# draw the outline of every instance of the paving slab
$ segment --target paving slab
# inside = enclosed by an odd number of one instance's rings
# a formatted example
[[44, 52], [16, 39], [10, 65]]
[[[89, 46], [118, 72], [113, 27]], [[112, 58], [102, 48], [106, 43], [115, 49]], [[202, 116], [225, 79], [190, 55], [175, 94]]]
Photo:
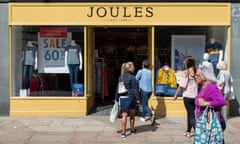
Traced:
[[[150, 122], [143, 122], [139, 120], [139, 117], [136, 117], [136, 121], [135, 125], [137, 130], [137, 135], [130, 135], [129, 120], [127, 124], [127, 138], [120, 138], [121, 128], [121, 119], [117, 119], [115, 123], [111, 123], [108, 116], [94, 115], [95, 116], [90, 115], [83, 117], [6, 117], [0, 117], [0, 144], [169, 144], [167, 143], [176, 144], [193, 144], [193, 138], [187, 138], [182, 135], [186, 127], [186, 119], [183, 117], [171, 117], [157, 118], [156, 125], [152, 126], [151, 127]], [[240, 117], [235, 117], [227, 120], [227, 127], [225, 131], [225, 140], [226, 144], [238, 144], [240, 140], [239, 134], [240, 132]]]

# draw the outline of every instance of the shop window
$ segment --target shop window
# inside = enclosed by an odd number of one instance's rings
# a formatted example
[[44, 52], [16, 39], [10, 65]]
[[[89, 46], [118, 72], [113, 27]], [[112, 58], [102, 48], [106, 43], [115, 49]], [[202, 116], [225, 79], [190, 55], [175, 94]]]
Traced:
[[30, 96], [83, 96], [84, 62], [84, 36], [83, 27], [59, 26], [12, 26], [11, 51], [11, 59], [12, 57], [11, 65], [12, 69], [11, 73], [12, 81], [12, 95], [15, 96], [25, 97]]
[[[154, 58], [155, 62], [155, 73], [154, 80], [155, 78], [154, 93], [157, 96], [174, 96], [179, 83], [180, 78], [183, 70], [183, 60], [188, 57], [191, 57], [195, 60], [197, 68], [204, 61], [203, 57], [204, 53], [208, 53], [209, 57], [208, 61], [213, 64], [214, 71], [217, 76], [218, 70], [216, 69], [216, 65], [220, 59], [226, 59], [227, 53], [227, 27], [223, 26], [160, 26], [155, 28], [155, 54]], [[182, 94], [180, 92], [180, 97]]]

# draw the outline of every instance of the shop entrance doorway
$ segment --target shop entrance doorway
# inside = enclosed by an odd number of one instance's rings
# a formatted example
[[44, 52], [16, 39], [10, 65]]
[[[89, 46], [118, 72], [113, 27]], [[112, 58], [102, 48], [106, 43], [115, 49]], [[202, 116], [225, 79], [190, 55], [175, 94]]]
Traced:
[[135, 73], [141, 68], [141, 64], [144, 59], [148, 58], [149, 45], [148, 42], [148, 28], [130, 28], [104, 27], [99, 28], [94, 28], [93, 32], [95, 52], [95, 104], [99, 112], [102, 113], [106, 110], [110, 110], [112, 106], [114, 101], [117, 84], [118, 78], [120, 75], [121, 67], [122, 63], [130, 61], [134, 62], [136, 68]]

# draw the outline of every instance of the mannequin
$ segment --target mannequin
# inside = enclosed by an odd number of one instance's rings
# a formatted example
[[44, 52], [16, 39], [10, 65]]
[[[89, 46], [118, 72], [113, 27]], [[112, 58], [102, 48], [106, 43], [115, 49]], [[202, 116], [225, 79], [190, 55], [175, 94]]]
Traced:
[[204, 53], [203, 56], [203, 60], [201, 64], [200, 65], [200, 66], [204, 66], [209, 68], [213, 73], [214, 71], [213, 65], [210, 61], [209, 63], [209, 54], [208, 53]]
[[[225, 61], [221, 61], [217, 66], [218, 69], [220, 70], [218, 76], [217, 74], [218, 84], [217, 82], [218, 86], [218, 87], [221, 91], [224, 96], [224, 97], [226, 101], [235, 99], [233, 85], [234, 81], [231, 74], [227, 69], [227, 63]], [[222, 113], [225, 120], [227, 120], [227, 107], [226, 105], [222, 107]]]
[[34, 68], [36, 71], [37, 67], [37, 47], [33, 45], [32, 41], [28, 41], [26, 45], [23, 48], [22, 52], [23, 58], [22, 81], [22, 86], [20, 90], [20, 96], [30, 96], [30, 89], [32, 82], [32, 77]]
[[75, 94], [73, 92], [73, 85], [74, 83], [78, 83], [78, 71], [81, 70], [82, 70], [82, 55], [81, 48], [80, 46], [76, 44], [75, 40], [72, 40], [70, 44], [66, 47], [65, 54], [65, 66], [68, 67], [69, 70], [70, 82], [71, 87], [72, 91], [72, 95], [75, 96]]
[[157, 77], [156, 84], [166, 84], [173, 88], [176, 88], [177, 86], [176, 78], [175, 73], [175, 71], [171, 68], [170, 67], [168, 64], [165, 64], [158, 72]]
[[206, 51], [209, 55], [209, 60], [213, 65], [215, 75], [217, 75], [219, 71], [216, 67], [218, 63], [222, 60], [223, 56], [223, 51], [222, 44], [218, 42], [213, 38], [211, 38], [210, 41], [209, 45], [208, 43], [206, 47]]

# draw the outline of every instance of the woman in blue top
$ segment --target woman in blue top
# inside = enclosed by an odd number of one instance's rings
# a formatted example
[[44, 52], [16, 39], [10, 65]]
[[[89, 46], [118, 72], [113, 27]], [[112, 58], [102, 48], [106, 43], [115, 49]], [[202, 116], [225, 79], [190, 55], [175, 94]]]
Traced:
[[116, 101], [120, 101], [120, 108], [122, 112], [122, 120], [121, 124], [122, 126], [122, 130], [121, 137], [124, 138], [126, 137], [126, 128], [128, 113], [130, 117], [130, 132], [131, 134], [135, 134], [136, 132], [136, 130], [134, 126], [135, 124], [135, 111], [136, 103], [139, 104], [140, 104], [140, 99], [138, 91], [138, 88], [135, 76], [133, 74], [135, 70], [135, 68], [133, 62], [128, 62], [124, 64], [125, 69], [125, 73], [119, 77], [119, 82], [124, 82], [124, 86], [126, 87], [127, 91], [126, 93], [120, 94], [116, 93]]
[[149, 63], [147, 59], [142, 62], [142, 69], [141, 69], [137, 72], [136, 79], [137, 80], [139, 81], [139, 85], [141, 97], [142, 111], [142, 117], [139, 119], [144, 122], [148, 120], [149, 118], [150, 117], [146, 117], [146, 113], [147, 114], [150, 116], [152, 124], [153, 124], [155, 120], [154, 115], [153, 115], [151, 110], [148, 105], [148, 101], [152, 93], [152, 73], [150, 69], [148, 69], [149, 67]]

